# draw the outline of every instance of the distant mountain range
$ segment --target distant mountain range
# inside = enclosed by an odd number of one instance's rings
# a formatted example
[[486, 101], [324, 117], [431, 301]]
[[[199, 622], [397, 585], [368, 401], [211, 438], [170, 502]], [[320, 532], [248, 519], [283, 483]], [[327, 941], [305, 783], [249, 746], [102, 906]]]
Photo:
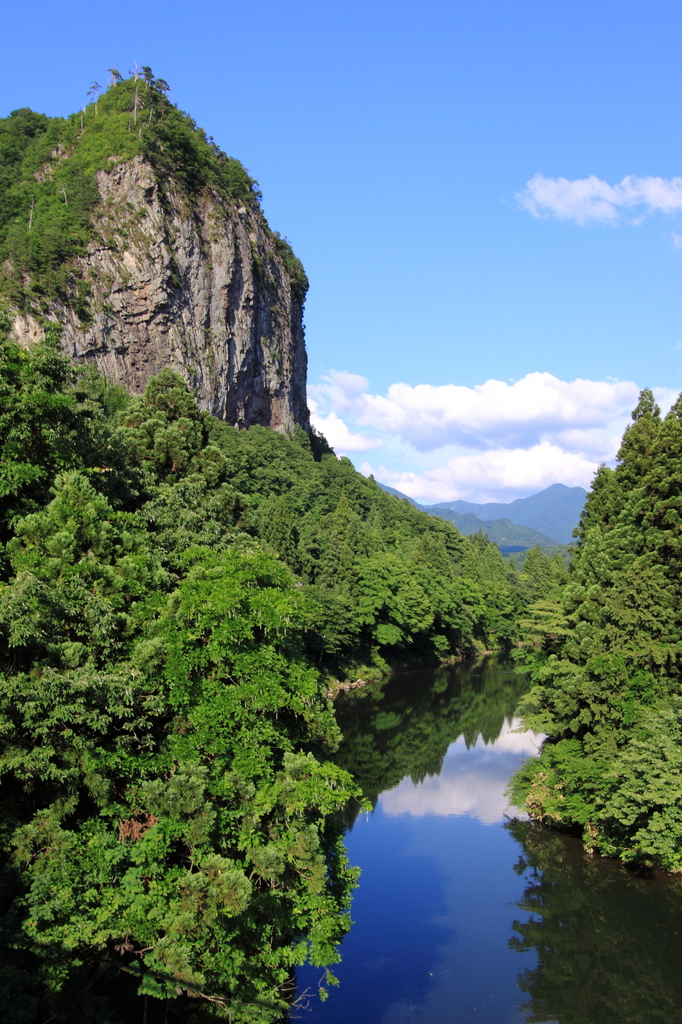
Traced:
[[577, 526], [587, 493], [583, 488], [554, 484], [537, 494], [508, 503], [489, 503], [479, 504], [460, 500], [429, 506], [421, 505], [394, 488], [380, 484], [385, 491], [407, 500], [422, 510], [452, 522], [466, 536], [481, 529], [505, 552], [524, 550], [537, 544], [544, 547], [571, 543], [573, 529]]
[[462, 534], [467, 535], [483, 530], [492, 542], [497, 543], [501, 551], [508, 553], [524, 550], [537, 544], [543, 547], [556, 546], [559, 542], [554, 538], [534, 529], [515, 524], [505, 517], [485, 522], [473, 513], [462, 514], [455, 511], [437, 506], [422, 508], [428, 513], [450, 521], [455, 525]]

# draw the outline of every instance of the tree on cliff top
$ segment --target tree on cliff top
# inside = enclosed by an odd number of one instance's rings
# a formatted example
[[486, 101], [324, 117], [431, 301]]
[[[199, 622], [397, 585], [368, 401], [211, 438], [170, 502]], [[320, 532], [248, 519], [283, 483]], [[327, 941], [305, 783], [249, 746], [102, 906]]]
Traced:
[[[76, 270], [74, 259], [84, 254], [94, 232], [94, 215], [100, 201], [96, 175], [136, 156], [143, 156], [153, 168], [162, 196], [171, 186], [191, 199], [208, 190], [235, 204], [258, 210], [261, 196], [256, 183], [239, 161], [223, 153], [190, 118], [167, 99], [167, 84], [150, 73], [142, 90], [137, 76], [126, 80], [113, 68], [109, 88], [82, 111], [65, 118], [50, 118], [23, 107], [0, 121], [0, 294], [7, 296], [14, 305], [39, 317], [55, 298], [72, 305], [83, 322], [88, 322], [88, 280]], [[305, 299], [308, 278], [287, 241], [271, 233], [274, 247], [283, 260], [299, 300]]]

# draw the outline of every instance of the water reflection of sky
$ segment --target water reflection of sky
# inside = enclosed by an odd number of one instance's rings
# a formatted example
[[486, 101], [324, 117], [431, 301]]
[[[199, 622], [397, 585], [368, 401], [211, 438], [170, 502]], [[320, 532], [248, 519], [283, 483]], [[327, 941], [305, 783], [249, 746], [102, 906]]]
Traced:
[[[323, 1004], [313, 998], [309, 1011], [294, 1011], [291, 1018], [317, 1024], [581, 1024], [667, 1024], [682, 1020], [682, 938], [679, 927], [682, 893], [676, 881], [640, 877], [584, 855], [581, 843], [554, 832], [504, 824], [508, 779], [525, 759], [536, 754], [540, 737], [514, 731], [517, 723], [506, 721], [496, 742], [486, 745], [481, 739], [468, 750], [462, 737], [449, 744], [440, 772], [415, 785], [407, 773], [417, 774], [424, 764], [437, 765], [448, 741], [466, 728], [469, 735], [483, 727], [490, 736], [518, 702], [518, 686], [505, 694], [502, 672], [471, 665], [453, 679], [439, 709], [431, 673], [396, 680], [365, 709], [366, 721], [353, 720], [349, 730], [372, 793], [382, 789], [374, 813], [358, 815], [346, 836], [350, 861], [363, 869], [351, 912], [355, 924], [342, 946], [342, 963], [335, 969], [341, 984]], [[383, 725], [393, 715], [401, 724], [383, 776], [376, 762], [383, 748]], [[315, 990], [321, 971], [307, 966], [298, 971], [300, 990]]]
[[427, 777], [423, 782], [415, 784], [407, 777], [396, 787], [383, 793], [378, 800], [381, 808], [386, 815], [408, 814], [413, 816], [436, 815], [466, 815], [476, 818], [485, 824], [493, 824], [502, 820], [509, 811], [509, 804], [505, 792], [511, 776], [523, 760], [536, 754], [542, 738], [531, 732], [516, 732], [520, 723], [515, 720], [505, 724], [499, 737], [494, 743], [486, 744], [479, 738], [476, 744], [468, 749], [462, 736], [449, 746], [439, 776]]
[[[359, 816], [346, 838], [351, 863], [361, 865], [362, 873], [351, 911], [355, 923], [342, 948], [342, 962], [335, 970], [341, 982], [324, 1005], [315, 1000], [300, 1018], [320, 1024], [524, 1024], [523, 997], [517, 985], [519, 971], [536, 966], [534, 952], [519, 954], [508, 949], [518, 900], [524, 891], [524, 879], [513, 871], [520, 848], [499, 824], [509, 806], [505, 794], [510, 776], [524, 759], [537, 753], [538, 737], [514, 731], [519, 723], [506, 721], [496, 742], [486, 745], [481, 738], [468, 750], [462, 737], [449, 745], [440, 774], [415, 785], [409, 777], [381, 794], [373, 814]], [[298, 972], [300, 990], [314, 988], [320, 974], [307, 966]]]

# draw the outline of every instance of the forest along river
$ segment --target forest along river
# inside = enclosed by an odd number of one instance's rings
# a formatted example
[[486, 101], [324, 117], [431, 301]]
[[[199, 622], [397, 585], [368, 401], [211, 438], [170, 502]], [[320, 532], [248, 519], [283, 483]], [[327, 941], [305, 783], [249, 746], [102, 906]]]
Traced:
[[424, 670], [394, 676], [379, 688], [353, 691], [338, 698], [337, 713], [345, 741], [335, 760], [355, 774], [375, 809], [370, 815], [349, 810], [346, 840], [351, 862], [363, 870], [352, 908], [353, 928], [342, 945], [343, 962], [334, 969], [340, 981], [325, 1003], [299, 996], [316, 990], [321, 971], [307, 967], [298, 972], [299, 1001], [290, 1018], [320, 1024], [538, 1024], [644, 1024], [682, 1022], [682, 887], [679, 877], [637, 876], [612, 862], [584, 855], [580, 841], [516, 820], [504, 794], [509, 778], [521, 762], [536, 751], [537, 736], [514, 732], [513, 712], [526, 683], [510, 666], [489, 661], [472, 667]]

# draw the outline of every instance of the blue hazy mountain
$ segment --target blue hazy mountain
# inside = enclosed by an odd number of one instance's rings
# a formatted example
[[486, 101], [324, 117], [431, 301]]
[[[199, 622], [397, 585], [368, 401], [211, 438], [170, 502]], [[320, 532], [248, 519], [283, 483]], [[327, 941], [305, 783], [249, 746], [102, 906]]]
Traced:
[[557, 539], [531, 528], [515, 524], [505, 518], [484, 521], [472, 513], [460, 513], [454, 510], [435, 506], [426, 507], [420, 506], [423, 511], [452, 522], [463, 535], [469, 535], [480, 530], [487, 534], [491, 542], [497, 543], [503, 553], [525, 550], [538, 544], [542, 547], [553, 547], [559, 544]]
[[460, 500], [442, 503], [428, 509], [439, 508], [455, 511], [461, 514], [473, 514], [485, 522], [504, 518], [515, 524], [537, 530], [552, 537], [565, 544], [571, 542], [573, 529], [577, 526], [587, 493], [582, 487], [569, 487], [557, 483], [534, 495], [507, 503], [489, 503], [479, 504]]
[[508, 503], [473, 503], [462, 500], [440, 503], [433, 506], [420, 505], [408, 496], [387, 485], [379, 484], [383, 490], [409, 502], [422, 510], [450, 521], [466, 536], [481, 529], [505, 551], [524, 549], [539, 544], [543, 547], [571, 543], [573, 529], [578, 523], [587, 492], [581, 487], [570, 488], [562, 484], [554, 484], [537, 494]]

